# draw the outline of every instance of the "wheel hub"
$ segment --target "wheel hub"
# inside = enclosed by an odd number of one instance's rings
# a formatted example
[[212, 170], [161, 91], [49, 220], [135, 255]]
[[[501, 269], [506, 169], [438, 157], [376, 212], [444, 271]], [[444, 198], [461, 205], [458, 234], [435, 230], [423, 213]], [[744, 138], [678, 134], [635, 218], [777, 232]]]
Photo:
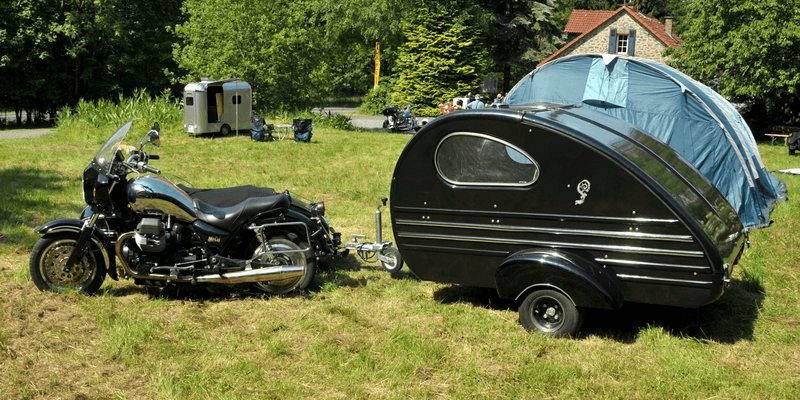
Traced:
[[552, 328], [560, 324], [562, 320], [562, 311], [557, 303], [549, 299], [542, 299], [537, 306], [533, 308], [534, 317], [543, 327]]
[[59, 287], [64, 287], [79, 284], [85, 282], [88, 277], [89, 270], [86, 266], [88, 261], [85, 255], [79, 260], [77, 260], [69, 271], [65, 271], [67, 261], [75, 246], [66, 245], [62, 245], [54, 248], [43, 257], [44, 274], [50, 282]]

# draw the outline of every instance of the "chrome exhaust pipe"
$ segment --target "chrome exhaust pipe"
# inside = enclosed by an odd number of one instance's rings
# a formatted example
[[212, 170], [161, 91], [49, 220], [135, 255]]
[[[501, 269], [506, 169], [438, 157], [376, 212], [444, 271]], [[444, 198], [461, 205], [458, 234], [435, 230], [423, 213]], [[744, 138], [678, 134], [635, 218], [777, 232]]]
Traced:
[[[287, 280], [285, 279], [301, 278], [305, 273], [305, 269], [303, 266], [291, 265], [276, 266], [238, 271], [229, 273], [205, 275], [197, 277], [194, 281], [198, 283], [210, 283], [233, 284], [255, 282]], [[192, 279], [181, 279], [177, 276], [170, 275], [156, 274], [139, 275], [130, 268], [122, 254], [122, 247], [124, 241], [134, 236], [134, 232], [129, 232], [119, 236], [115, 248], [123, 272], [122, 277], [155, 280], [161, 280], [179, 282], [192, 282]]]
[[273, 281], [300, 278], [305, 274], [305, 270], [304, 266], [290, 265], [277, 266], [239, 271], [229, 273], [217, 274], [198, 276], [195, 280], [199, 283], [210, 283], [233, 284], [268, 281]]

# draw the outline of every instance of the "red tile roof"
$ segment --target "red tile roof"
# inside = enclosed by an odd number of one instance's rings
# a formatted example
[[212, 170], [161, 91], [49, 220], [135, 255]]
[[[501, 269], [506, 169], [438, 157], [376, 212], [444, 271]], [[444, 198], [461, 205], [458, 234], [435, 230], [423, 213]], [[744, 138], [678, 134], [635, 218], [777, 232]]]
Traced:
[[607, 20], [616, 13], [616, 11], [596, 10], [573, 10], [565, 27], [565, 32], [572, 33], [577, 33], [581, 34], [590, 31], [603, 22]]
[[609, 20], [624, 12], [627, 13], [665, 45], [671, 47], [676, 48], [681, 46], [683, 42], [678, 36], [673, 33], [667, 33], [665, 25], [656, 19], [644, 15], [627, 6], [623, 6], [614, 11], [582, 10], [574, 10], [570, 16], [565, 31], [569, 33], [579, 33], [580, 35], [575, 38], [560, 49], [542, 61], [542, 64], [551, 60], [557, 57], [563, 52]]

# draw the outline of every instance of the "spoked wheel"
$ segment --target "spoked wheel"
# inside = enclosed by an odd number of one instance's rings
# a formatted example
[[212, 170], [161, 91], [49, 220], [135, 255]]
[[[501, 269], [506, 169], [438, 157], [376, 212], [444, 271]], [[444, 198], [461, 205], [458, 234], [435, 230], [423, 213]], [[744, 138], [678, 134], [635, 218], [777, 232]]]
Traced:
[[106, 267], [103, 261], [96, 258], [91, 249], [85, 250], [82, 257], [78, 258], [69, 271], [65, 271], [66, 262], [78, 242], [78, 233], [74, 234], [62, 234], [45, 237], [38, 240], [33, 249], [30, 261], [30, 271], [33, 282], [40, 290], [57, 292], [67, 289], [76, 289], [88, 294], [93, 294], [99, 289], [105, 277]]
[[403, 267], [404, 262], [400, 253], [398, 249], [392, 246], [388, 246], [378, 252], [377, 256], [380, 261], [383, 268], [393, 276], [397, 275], [401, 271]]
[[258, 246], [254, 253], [254, 258], [258, 258], [265, 262], [277, 265], [291, 265], [303, 267], [304, 274], [298, 277], [271, 281], [257, 282], [253, 284], [256, 289], [263, 292], [271, 294], [284, 294], [299, 290], [305, 290], [313, 281], [315, 273], [315, 262], [307, 257], [307, 252], [300, 251], [309, 246], [304, 243], [298, 243], [284, 236], [277, 236], [268, 240], [271, 251], [266, 253], [264, 246]]
[[570, 336], [576, 333], [582, 322], [582, 311], [577, 308], [569, 298], [560, 292], [548, 289], [534, 291], [526, 297], [519, 309], [520, 321], [525, 328], [531, 331], [537, 331], [549, 336], [560, 337]]

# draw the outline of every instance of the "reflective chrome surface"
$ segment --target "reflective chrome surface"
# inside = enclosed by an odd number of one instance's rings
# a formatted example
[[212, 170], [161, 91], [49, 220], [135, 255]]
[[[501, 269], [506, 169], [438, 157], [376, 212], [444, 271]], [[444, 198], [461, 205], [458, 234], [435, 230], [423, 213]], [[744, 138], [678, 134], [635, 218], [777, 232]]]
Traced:
[[128, 199], [132, 210], [139, 213], [143, 213], [149, 210], [157, 210], [177, 218], [186, 222], [191, 222], [197, 219], [196, 212], [191, 198], [182, 190], [170, 182], [161, 178], [150, 176], [144, 176], [133, 181], [128, 188]]

